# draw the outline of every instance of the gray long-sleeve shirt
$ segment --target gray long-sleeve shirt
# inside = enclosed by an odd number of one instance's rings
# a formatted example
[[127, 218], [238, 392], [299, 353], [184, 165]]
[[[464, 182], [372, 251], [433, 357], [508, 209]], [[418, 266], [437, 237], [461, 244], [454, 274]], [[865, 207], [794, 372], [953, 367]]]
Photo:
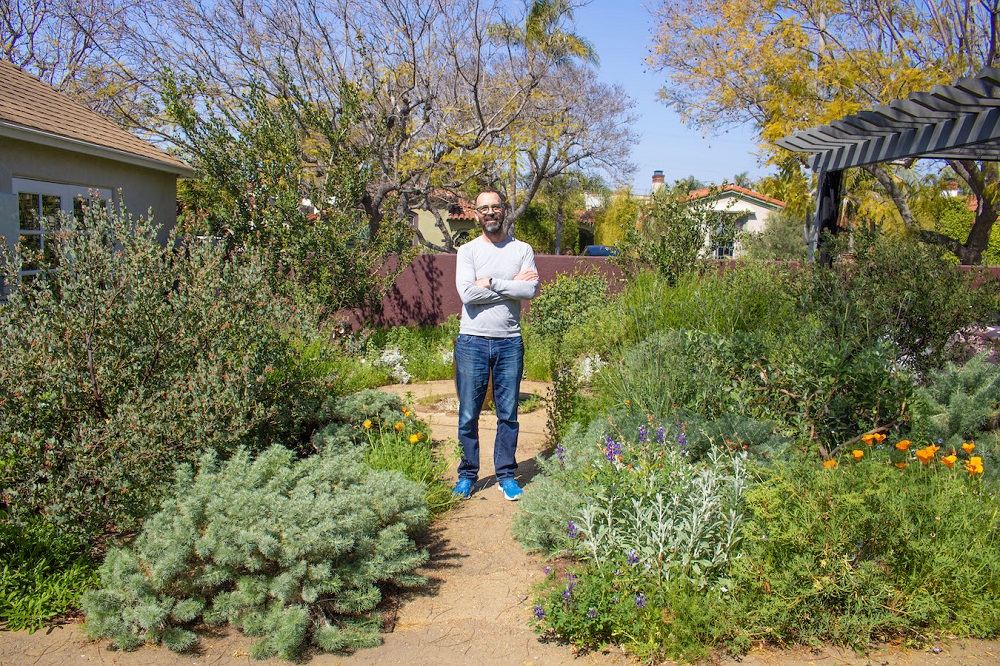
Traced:
[[[460, 247], [457, 254], [456, 287], [463, 303], [459, 333], [487, 337], [515, 337], [520, 335], [521, 329], [520, 323], [521, 301], [533, 299], [538, 294], [538, 281], [512, 280], [514, 276], [524, 270], [536, 270], [532, 247], [526, 243], [513, 239], [494, 244], [481, 236]], [[476, 286], [475, 281], [481, 278], [492, 278], [492, 289]]]

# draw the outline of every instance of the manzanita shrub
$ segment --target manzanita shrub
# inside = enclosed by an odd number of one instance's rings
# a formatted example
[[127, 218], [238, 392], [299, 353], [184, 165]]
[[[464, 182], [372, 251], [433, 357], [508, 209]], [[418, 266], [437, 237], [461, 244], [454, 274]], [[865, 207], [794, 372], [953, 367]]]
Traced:
[[427, 558], [411, 537], [428, 523], [428, 514], [421, 487], [396, 472], [377, 472], [365, 465], [360, 447], [317, 441], [321, 453], [297, 461], [294, 451], [275, 445], [255, 458], [241, 448], [225, 463], [210, 451], [201, 458], [197, 471], [191, 465], [181, 465], [161, 509], [147, 522], [132, 548], [111, 550], [100, 570], [101, 588], [85, 593], [82, 602], [89, 636], [109, 638], [124, 650], [152, 642], [179, 651], [190, 649], [198, 640], [192, 628], [199, 623], [231, 625], [261, 639], [252, 645], [251, 656], [293, 659], [310, 643], [329, 653], [378, 644], [379, 623], [372, 613], [382, 599], [381, 588], [389, 584], [408, 588], [424, 581], [414, 570]]
[[157, 240], [159, 229], [151, 219], [94, 208], [80, 221], [64, 217], [59, 230], [46, 238], [47, 256], [31, 260], [53, 262], [40, 276], [22, 280], [17, 276], [23, 257], [15, 254], [5, 265], [9, 300], [0, 309], [0, 443], [0, 503], [17, 519], [43, 512], [51, 523], [95, 546], [109, 535], [133, 532], [156, 502], [176, 463], [194, 460], [206, 449], [226, 454], [241, 445], [260, 450], [274, 441], [301, 444], [323, 418], [321, 406], [333, 384], [297, 365], [297, 356], [279, 328], [294, 319], [291, 309], [273, 294], [263, 265], [249, 254], [229, 255], [209, 241], [170, 239], [165, 246]]

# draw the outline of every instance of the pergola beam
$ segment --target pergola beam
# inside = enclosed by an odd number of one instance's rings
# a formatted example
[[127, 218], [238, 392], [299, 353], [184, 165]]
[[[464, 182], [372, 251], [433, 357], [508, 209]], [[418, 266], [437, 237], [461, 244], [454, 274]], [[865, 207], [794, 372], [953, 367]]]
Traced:
[[[895, 100], [823, 125], [798, 132], [777, 142], [778, 146], [794, 152], [812, 153], [811, 166], [819, 175], [815, 230], [836, 233], [841, 197], [840, 186], [844, 169], [916, 157], [965, 160], [1000, 160], [1000, 69], [986, 67], [976, 76], [959, 79], [953, 86], [936, 85], [927, 92], [914, 93], [904, 100]], [[831, 258], [821, 249], [821, 261], [827, 262]]]

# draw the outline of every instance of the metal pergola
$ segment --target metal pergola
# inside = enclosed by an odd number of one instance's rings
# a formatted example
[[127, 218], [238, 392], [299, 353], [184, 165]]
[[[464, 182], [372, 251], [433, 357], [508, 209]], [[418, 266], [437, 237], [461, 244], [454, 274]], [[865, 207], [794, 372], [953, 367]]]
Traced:
[[952, 86], [934, 86], [930, 91], [913, 93], [904, 100], [896, 100], [824, 125], [797, 132], [778, 141], [776, 145], [794, 152], [812, 153], [811, 166], [819, 175], [815, 223], [813, 227], [817, 239], [825, 231], [837, 233], [843, 171], [848, 168], [915, 157], [943, 159], [1000, 161], [1000, 68], [985, 68], [975, 76], [960, 79]]

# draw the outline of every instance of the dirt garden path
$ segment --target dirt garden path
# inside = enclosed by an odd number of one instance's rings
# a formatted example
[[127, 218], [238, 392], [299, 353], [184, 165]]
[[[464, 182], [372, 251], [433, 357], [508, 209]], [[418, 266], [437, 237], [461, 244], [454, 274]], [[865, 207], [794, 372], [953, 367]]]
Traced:
[[[473, 497], [434, 525], [427, 546], [432, 556], [425, 570], [430, 580], [429, 586], [400, 600], [393, 629], [381, 646], [346, 656], [318, 654], [307, 661], [312, 666], [433, 665], [449, 666], [468, 665], [501, 666], [531, 664], [588, 666], [636, 664], [616, 650], [601, 653], [577, 654], [570, 647], [541, 642], [528, 625], [531, 613], [529, 589], [543, 574], [540, 559], [526, 554], [509, 533], [516, 503], [503, 500], [492, 476], [492, 439], [496, 432], [490, 418], [482, 419], [482, 476]], [[173, 666], [256, 664], [278, 666], [282, 661], [253, 662], [246, 653], [251, 640], [229, 630], [203, 635], [197, 652], [181, 655], [154, 646], [127, 653], [110, 649], [107, 642], [90, 643], [76, 623], [30, 634], [23, 632], [0, 632], [0, 666], [85, 664]], [[938, 645], [939, 650], [907, 651], [890, 645], [864, 658], [839, 649], [750, 653], [740, 663], [754, 666], [859, 665], [901, 666], [1000, 665], [1000, 642], [970, 640]], [[417, 414], [430, 424], [435, 440], [444, 441], [456, 438], [457, 407], [452, 380], [383, 388], [408, 398]], [[529, 494], [536, 469], [533, 459], [544, 447], [546, 418], [544, 408], [520, 416], [519, 479]], [[547, 384], [524, 381], [521, 391], [545, 395]], [[722, 666], [733, 666], [738, 662], [724, 658], [714, 662]]]

